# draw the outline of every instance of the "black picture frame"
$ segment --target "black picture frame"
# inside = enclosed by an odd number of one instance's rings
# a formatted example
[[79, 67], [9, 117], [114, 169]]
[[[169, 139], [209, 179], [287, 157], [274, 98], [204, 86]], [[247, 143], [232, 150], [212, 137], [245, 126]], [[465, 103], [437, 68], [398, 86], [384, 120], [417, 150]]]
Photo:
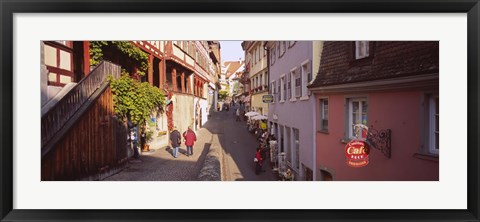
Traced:
[[[479, 136], [478, 131], [479, 121], [478, 117], [479, 107], [479, 50], [479, 21], [480, 7], [479, 0], [414, 0], [408, 1], [342, 0], [337, 1], [323, 0], [305, 0], [301, 1], [283, 0], [224, 1], [220, 0], [145, 0], [141, 1], [127, 0], [77, 1], [52, 0], [0, 0], [1, 14], [1, 36], [0, 47], [2, 51], [0, 65], [1, 105], [0, 166], [0, 221], [166, 221], [287, 221], [385, 221], [480, 221], [479, 210]], [[14, 127], [13, 122], [13, 13], [81, 13], [79, 12], [98, 13], [169, 13], [174, 12], [197, 13], [209, 12], [236, 13], [355, 13], [359, 12], [372, 13], [467, 13], [468, 33], [468, 176], [468, 201], [466, 210], [253, 210], [102, 210], [33, 210], [13, 209], [13, 131]]]

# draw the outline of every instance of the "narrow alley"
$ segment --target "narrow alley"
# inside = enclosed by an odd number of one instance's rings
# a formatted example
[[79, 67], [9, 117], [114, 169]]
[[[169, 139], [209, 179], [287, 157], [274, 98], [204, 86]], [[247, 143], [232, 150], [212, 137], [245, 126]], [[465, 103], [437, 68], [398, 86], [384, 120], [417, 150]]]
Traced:
[[[210, 147], [213, 145], [221, 147], [223, 151], [221, 158], [222, 175], [221, 176], [223, 181], [272, 181], [277, 179], [266, 160], [263, 167], [264, 172], [256, 176], [255, 172], [253, 159], [255, 154], [255, 150], [259, 144], [254, 135], [247, 130], [245, 122], [236, 122], [235, 119], [234, 111], [211, 112], [212, 115], [208, 122], [202, 128], [196, 132], [197, 136], [197, 140], [193, 149], [194, 155], [189, 157], [185, 155], [186, 151], [184, 143], [180, 149], [179, 158], [175, 159], [172, 155], [172, 149], [169, 147], [154, 147], [148, 152], [143, 152], [138, 160], [134, 159], [129, 160], [126, 168], [122, 171], [105, 179], [105, 181], [196, 181], [201, 170]], [[215, 137], [219, 139], [212, 139]]]

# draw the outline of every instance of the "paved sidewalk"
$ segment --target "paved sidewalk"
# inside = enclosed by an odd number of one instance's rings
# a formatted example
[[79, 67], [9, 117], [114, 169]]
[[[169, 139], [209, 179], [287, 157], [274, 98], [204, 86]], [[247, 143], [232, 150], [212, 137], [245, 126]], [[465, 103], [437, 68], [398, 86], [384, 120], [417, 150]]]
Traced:
[[143, 152], [139, 159], [131, 159], [124, 170], [103, 180], [106, 181], [197, 181], [201, 170], [202, 170], [206, 158], [212, 144], [212, 134], [206, 128], [202, 128], [196, 131], [197, 137], [197, 141], [194, 145], [193, 150], [193, 156], [185, 156], [186, 148], [183, 139], [178, 158], [174, 158], [172, 155], [172, 149], [169, 147], [152, 147], [150, 152]]

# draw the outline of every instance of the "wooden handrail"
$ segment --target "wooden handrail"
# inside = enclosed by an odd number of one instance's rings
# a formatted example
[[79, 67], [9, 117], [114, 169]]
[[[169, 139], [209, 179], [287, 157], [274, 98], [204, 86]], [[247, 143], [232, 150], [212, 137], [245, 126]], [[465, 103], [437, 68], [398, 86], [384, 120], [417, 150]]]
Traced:
[[62, 129], [65, 124], [89, 99], [100, 86], [106, 81], [108, 76], [111, 75], [116, 79], [120, 77], [120, 66], [107, 61], [103, 61], [91, 71], [90, 74], [77, 83], [77, 85], [75, 86], [48, 111], [41, 117], [41, 142], [42, 148]]

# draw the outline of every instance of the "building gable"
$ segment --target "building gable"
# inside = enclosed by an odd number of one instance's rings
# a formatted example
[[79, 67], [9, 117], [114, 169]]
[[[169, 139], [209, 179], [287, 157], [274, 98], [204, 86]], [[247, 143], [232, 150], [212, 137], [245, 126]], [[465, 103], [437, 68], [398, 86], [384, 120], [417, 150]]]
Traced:
[[439, 66], [439, 41], [386, 41], [370, 42], [370, 56], [360, 59], [354, 59], [354, 52], [355, 42], [351, 41], [326, 41], [324, 45], [320, 67], [318, 74], [315, 80], [308, 88], [332, 85], [358, 82], [385, 79], [426, 74], [438, 74]]

